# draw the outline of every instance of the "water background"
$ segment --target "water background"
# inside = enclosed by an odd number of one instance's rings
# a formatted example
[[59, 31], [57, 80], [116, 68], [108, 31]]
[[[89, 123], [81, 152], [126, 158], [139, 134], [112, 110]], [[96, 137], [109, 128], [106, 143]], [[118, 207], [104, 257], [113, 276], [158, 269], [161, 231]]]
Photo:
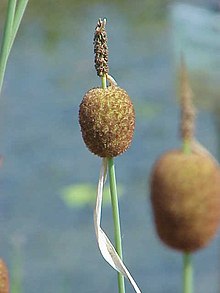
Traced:
[[[62, 292], [103, 293], [117, 292], [116, 274], [102, 258], [98, 250], [93, 227], [93, 213], [94, 199], [80, 204], [67, 204], [62, 195], [66, 187], [89, 184], [96, 185], [98, 178], [101, 160], [89, 152], [83, 144], [78, 123], [78, 107], [85, 92], [91, 88], [100, 85], [100, 81], [96, 74], [93, 64], [93, 34], [98, 17], [107, 17], [107, 28], [109, 43], [109, 59], [110, 73], [122, 88], [126, 89], [134, 103], [136, 111], [136, 127], [134, 139], [131, 147], [127, 152], [115, 160], [116, 164], [117, 179], [123, 190], [120, 200], [120, 205], [124, 253], [124, 260], [143, 292], [156, 293], [174, 293], [181, 292], [182, 255], [164, 246], [157, 238], [152, 221], [148, 190], [149, 175], [153, 162], [162, 152], [179, 146], [178, 121], [179, 114], [176, 75], [176, 49], [174, 40], [175, 28], [169, 6], [163, 1], [49, 1], [30, 1], [28, 8], [10, 57], [1, 99], [0, 116], [0, 153], [5, 157], [0, 179], [0, 255], [9, 265], [13, 286], [17, 286], [12, 293]], [[220, 239], [218, 235], [209, 247], [194, 255], [196, 293], [219, 293], [220, 255]], [[218, 152], [218, 139], [213, 108], [201, 106], [198, 102], [197, 137], [215, 156]], [[113, 234], [112, 229], [111, 208], [107, 203], [103, 209], [103, 227], [112, 238]], [[5, 13], [5, 0], [0, 4], [1, 12], [1, 32]], [[127, 283], [127, 293], [134, 292]]]

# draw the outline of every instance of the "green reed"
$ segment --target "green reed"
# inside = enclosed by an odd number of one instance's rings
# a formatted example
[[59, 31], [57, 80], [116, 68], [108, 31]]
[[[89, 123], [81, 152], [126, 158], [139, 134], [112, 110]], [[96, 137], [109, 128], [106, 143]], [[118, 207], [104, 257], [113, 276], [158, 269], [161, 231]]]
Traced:
[[1, 46], [0, 57], [0, 95], [1, 93], [2, 87], [4, 79], [7, 63], [13, 44], [22, 19], [27, 5], [28, 4], [28, 0], [9, 0], [8, 2], [5, 22], [2, 40]]

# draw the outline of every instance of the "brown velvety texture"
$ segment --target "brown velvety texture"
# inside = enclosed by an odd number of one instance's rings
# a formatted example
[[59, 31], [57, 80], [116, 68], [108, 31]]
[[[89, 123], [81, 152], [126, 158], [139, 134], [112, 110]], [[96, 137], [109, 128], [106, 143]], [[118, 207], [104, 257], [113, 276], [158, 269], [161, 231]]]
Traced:
[[127, 150], [131, 143], [134, 131], [135, 123], [135, 116], [133, 104], [125, 90], [115, 86], [110, 86], [105, 89], [99, 88], [95, 88], [88, 91], [85, 95], [80, 105], [79, 116], [79, 121], [81, 128], [83, 138], [86, 145], [91, 152], [101, 157], [115, 157]]
[[156, 163], [153, 169], [151, 180], [151, 200], [153, 208], [155, 222], [158, 235], [163, 242], [172, 248], [186, 252], [190, 252], [195, 251], [206, 246], [216, 233], [220, 223], [220, 169], [216, 162], [208, 155], [192, 153], [193, 154], [185, 154], [180, 151], [174, 150], [164, 154]]
[[0, 293], [9, 293], [9, 280], [8, 271], [6, 265], [2, 259], [0, 259]]

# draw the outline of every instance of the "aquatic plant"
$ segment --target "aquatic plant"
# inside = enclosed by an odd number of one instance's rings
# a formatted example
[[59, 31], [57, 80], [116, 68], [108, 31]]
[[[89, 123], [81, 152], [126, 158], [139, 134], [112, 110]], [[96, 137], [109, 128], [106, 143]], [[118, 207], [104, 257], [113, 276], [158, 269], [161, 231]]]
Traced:
[[158, 159], [153, 168], [151, 176], [151, 199], [156, 227], [157, 232], [160, 238], [166, 245], [183, 252], [184, 258], [183, 293], [193, 293], [193, 283], [191, 253], [200, 249], [208, 245], [216, 233], [220, 223], [220, 169], [217, 162], [205, 148], [195, 141], [194, 136], [194, 125], [195, 111], [192, 102], [192, 92], [188, 82], [188, 78], [186, 68], [182, 59], [181, 66], [181, 123], [180, 127], [182, 140], [182, 149], [177, 149], [169, 151], [164, 154]]
[[[1, 47], [0, 56], [0, 96], [2, 89], [6, 68], [8, 59], [15, 39], [18, 30], [28, 2], [28, 0], [9, 0], [7, 7], [7, 13], [5, 21], [4, 30]], [[3, 260], [0, 260], [0, 293], [9, 293], [9, 280], [8, 273], [6, 265]], [[0, 167], [2, 163], [2, 157], [0, 157]], [[13, 293], [14, 291], [13, 287], [12, 289]]]
[[[96, 196], [95, 197], [97, 188], [95, 184], [88, 183], [84, 182], [85, 183], [74, 184], [66, 186], [65, 187], [61, 189], [61, 198], [66, 205], [67, 207], [72, 208], [89, 206], [93, 206], [95, 202]], [[104, 191], [103, 194], [103, 205], [106, 206], [110, 204], [111, 204], [111, 200], [109, 190], [110, 186], [108, 185]], [[123, 185], [119, 184], [117, 184], [117, 193], [119, 198], [121, 197], [124, 191], [124, 189]]]
[[[93, 88], [86, 93], [80, 105], [79, 114], [79, 121], [84, 142], [90, 151], [102, 158], [102, 164], [98, 186], [98, 190], [94, 215], [94, 222], [96, 235], [99, 247], [102, 254], [105, 259], [114, 269], [118, 271], [118, 288], [120, 293], [125, 292], [124, 277], [127, 277], [136, 292], [140, 292], [140, 290], [122, 261], [122, 252], [120, 220], [117, 191], [114, 162], [113, 158], [123, 153], [130, 146], [133, 135], [135, 123], [135, 116], [133, 104], [125, 90], [118, 87], [114, 79], [109, 74], [107, 36], [105, 28], [106, 23], [106, 19], [99, 19], [95, 30], [94, 39], [95, 67], [98, 75], [101, 79], [102, 83], [102, 87]], [[111, 199], [114, 224], [115, 248], [111, 243], [109, 239], [101, 227], [101, 212], [103, 189], [107, 172], [107, 165], [108, 165]], [[107, 87], [107, 81], [109, 84]]]
[[0, 261], [0, 293], [9, 293], [9, 276], [7, 267], [5, 263], [1, 258]]
[[6, 67], [9, 56], [10, 53], [18, 30], [28, 2], [28, 0], [9, 0], [8, 3], [7, 10], [7, 14], [5, 22], [4, 30], [1, 48], [0, 57], [0, 95], [3, 83]]

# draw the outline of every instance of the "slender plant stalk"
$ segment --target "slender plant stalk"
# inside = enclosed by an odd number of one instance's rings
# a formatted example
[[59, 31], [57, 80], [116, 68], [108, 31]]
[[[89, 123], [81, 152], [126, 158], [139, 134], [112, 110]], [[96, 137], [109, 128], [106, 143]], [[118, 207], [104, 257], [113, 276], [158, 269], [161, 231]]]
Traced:
[[102, 88], [105, 89], [107, 86], [107, 82], [106, 75], [103, 75], [105, 76], [101, 77]]
[[[193, 269], [192, 260], [192, 256], [190, 253], [186, 252], [184, 253], [183, 254], [183, 293], [193, 293]], [[183, 152], [186, 154], [190, 154], [191, 152], [191, 148], [190, 141], [185, 139], [183, 139]]]
[[9, 51], [9, 54], [12, 47], [14, 41], [22, 19], [26, 8], [29, 0], [20, 0], [17, 4], [16, 10], [14, 18], [12, 33], [11, 37], [11, 41]]
[[193, 293], [193, 274], [192, 259], [192, 255], [189, 253], [184, 253], [183, 256], [183, 262], [184, 266], [183, 275], [183, 292], [186, 293]]
[[[112, 209], [114, 224], [114, 230], [115, 244], [115, 248], [117, 252], [121, 259], [122, 259], [122, 248], [121, 237], [120, 220], [119, 209], [117, 191], [117, 187], [115, 173], [114, 163], [114, 159], [109, 157], [108, 162], [109, 175], [110, 185], [111, 201], [112, 205]], [[124, 293], [125, 291], [125, 287], [124, 278], [119, 272], [118, 274], [118, 288], [120, 293]]]
[[190, 154], [191, 152], [191, 148], [190, 141], [185, 139], [183, 141], [183, 146], [182, 147], [184, 155], [185, 154]]
[[28, 0], [9, 0], [8, 5], [6, 19], [5, 23], [1, 49], [0, 56], [0, 95], [1, 93], [3, 83], [6, 67], [9, 55], [12, 47], [19, 27], [25, 10], [28, 2]]
[[[117, 191], [116, 177], [115, 174], [114, 159], [112, 158], [108, 158], [109, 182], [110, 180], [110, 192], [111, 196], [112, 212], [113, 216], [114, 228], [115, 248], [117, 252], [121, 259], [122, 259], [122, 250], [120, 220], [119, 209]], [[124, 278], [118, 271], [118, 292], [121, 293], [125, 293], [125, 285]], [[105, 89], [106, 87], [106, 77], [105, 75], [101, 78], [102, 84], [102, 88]]]
[[18, 243], [14, 243], [14, 248], [12, 252], [12, 268], [11, 272], [10, 290], [11, 293], [20, 293], [24, 292], [23, 287], [23, 260], [24, 258], [22, 252], [22, 243], [19, 243], [19, 240]]

